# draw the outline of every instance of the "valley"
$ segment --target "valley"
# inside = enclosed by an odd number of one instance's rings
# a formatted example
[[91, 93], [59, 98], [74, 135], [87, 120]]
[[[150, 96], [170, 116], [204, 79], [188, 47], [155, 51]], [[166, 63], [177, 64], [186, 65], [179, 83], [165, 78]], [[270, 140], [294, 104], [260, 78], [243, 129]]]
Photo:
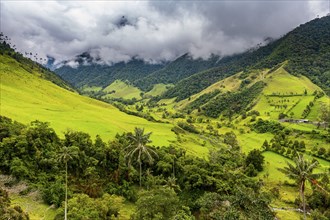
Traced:
[[[69, 208], [69, 219], [82, 219], [84, 215], [89, 219], [149, 219], [158, 219], [211, 219], [257, 219], [278, 219], [289, 220], [303, 218], [303, 207], [299, 192], [299, 185], [283, 171], [298, 161], [314, 167], [309, 169], [303, 194], [307, 204], [307, 219], [325, 219], [329, 217], [330, 124], [329, 69], [329, 49], [330, 17], [328, 16], [300, 26], [281, 38], [255, 50], [223, 58], [213, 55], [206, 59], [193, 59], [187, 53], [168, 63], [149, 64], [137, 59], [108, 66], [84, 62], [94, 62], [90, 55], [85, 53], [74, 58], [81, 65], [76, 68], [64, 65], [53, 72], [17, 52], [3, 40], [1, 41], [0, 68], [1, 105], [0, 110], [0, 173], [2, 177], [0, 197], [7, 206], [1, 209], [6, 214], [15, 213], [25, 219], [27, 214], [32, 219], [62, 219], [67, 203]], [[315, 62], [309, 62], [309, 55], [299, 49], [317, 44], [321, 53], [311, 52]], [[324, 33], [316, 36], [309, 34], [313, 29], [325, 24]], [[303, 39], [301, 45], [292, 48], [292, 43], [297, 36]], [[69, 201], [63, 196], [68, 188]], [[65, 155], [67, 159], [58, 157]], [[150, 210], [152, 203], [156, 205]]]

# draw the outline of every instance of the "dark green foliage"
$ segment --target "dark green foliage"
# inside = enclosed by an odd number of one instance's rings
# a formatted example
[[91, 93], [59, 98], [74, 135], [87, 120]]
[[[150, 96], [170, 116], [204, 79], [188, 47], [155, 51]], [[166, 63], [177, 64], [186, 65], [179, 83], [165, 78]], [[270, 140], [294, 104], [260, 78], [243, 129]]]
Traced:
[[208, 102], [209, 101], [220, 93], [220, 91], [219, 90], [215, 90], [215, 91], [205, 94], [202, 95], [195, 100], [186, 107], [187, 110], [192, 110], [197, 109]]
[[175, 217], [179, 212], [179, 211], [183, 209], [179, 199], [174, 190], [167, 187], [163, 187], [155, 189], [149, 191], [145, 191], [140, 194], [139, 198], [136, 203], [137, 207], [137, 212], [134, 214], [132, 219], [137, 220], [152, 220], [156, 219], [163, 220], [167, 220], [176, 219]]
[[[93, 199], [84, 194], [77, 194], [69, 200], [68, 205], [68, 219], [100, 219], [109, 220], [119, 216], [119, 210], [122, 205], [123, 201], [120, 199], [115, 197], [108, 194], [104, 194], [101, 198]], [[57, 215], [54, 219], [63, 219], [64, 217], [62, 209], [59, 209]]]
[[[1, 172], [13, 175], [35, 185], [42, 193], [44, 201], [60, 207], [57, 219], [63, 218], [63, 205], [65, 184], [66, 162], [68, 169], [68, 186], [69, 192], [68, 217], [73, 219], [85, 217], [92, 219], [108, 219], [119, 214], [117, 204], [122, 204], [114, 199], [109, 197], [106, 193], [122, 195], [127, 199], [134, 202], [138, 199], [137, 206], [141, 207], [135, 216], [136, 219], [146, 219], [155, 217], [161, 219], [193, 219], [189, 211], [198, 212], [200, 208], [196, 202], [205, 192], [215, 192], [232, 197], [227, 200], [235, 204], [235, 195], [242, 189], [249, 189], [255, 192], [259, 192], [260, 184], [244, 174], [245, 161], [243, 154], [241, 154], [235, 134], [231, 132], [223, 135], [223, 147], [211, 152], [209, 161], [191, 156], [186, 154], [184, 150], [173, 147], [149, 148], [156, 152], [154, 158], [148, 160], [148, 156], [134, 157], [128, 165], [125, 155], [125, 148], [134, 142], [137, 136], [130, 133], [119, 135], [111, 142], [105, 143], [98, 135], [93, 142], [88, 134], [81, 132], [69, 131], [65, 133], [63, 139], [59, 139], [54, 131], [45, 123], [36, 121], [4, 138], [0, 145], [0, 164]], [[226, 210], [227, 216], [246, 216], [236, 205], [232, 210]], [[150, 189], [137, 198], [136, 187], [141, 181], [141, 187]], [[69, 153], [70, 157], [67, 161], [59, 160], [65, 148]], [[15, 123], [3, 120], [1, 126], [8, 125], [8, 130], [12, 125], [15, 129]], [[270, 209], [259, 206], [255, 212], [270, 212]], [[149, 143], [144, 141], [139, 143]]]
[[64, 202], [65, 194], [65, 189], [64, 182], [66, 182], [62, 179], [56, 179], [55, 181], [47, 184], [43, 190], [42, 195], [44, 201], [48, 204], [53, 204], [57, 207], [60, 207], [62, 203], [63, 200]]
[[260, 172], [261, 171], [263, 170], [264, 157], [259, 150], [255, 149], [251, 151], [250, 151], [245, 160], [246, 166], [250, 166], [248, 165], [252, 164], [256, 170]]
[[208, 59], [204, 60], [200, 58], [194, 59], [188, 54], [184, 54], [184, 55], [169, 63], [163, 68], [159, 70], [154, 72], [142, 79], [135, 81], [134, 84], [140, 88], [145, 91], [151, 90], [154, 84], [163, 83], [165, 84], [176, 83], [183, 79], [188, 77], [195, 73], [211, 68], [218, 65], [219, 56], [213, 55]]
[[287, 115], [281, 112], [278, 117], [278, 119], [283, 119], [289, 117]]
[[124, 112], [129, 115], [132, 115], [140, 117], [152, 122], [163, 122], [159, 120], [157, 120], [152, 116], [148, 113], [140, 112], [138, 112], [132, 111], [126, 108], [125, 105], [124, 105], [120, 103], [111, 103], [121, 111]]
[[290, 73], [295, 74], [297, 73], [302, 74], [310, 78], [313, 82], [317, 84], [329, 94], [330, 82], [330, 76], [329, 72], [330, 66], [330, 37], [330, 17], [329, 16], [322, 18], [313, 20], [303, 25], [286, 35], [282, 44], [273, 55], [271, 59], [283, 57], [284, 58], [289, 58], [290, 60], [286, 68]]
[[20, 206], [16, 206], [12, 207], [11, 204], [7, 191], [6, 191], [1, 188], [0, 189], [0, 219], [3, 220], [11, 219], [16, 220], [29, 220], [29, 217], [27, 213], [23, 212], [23, 211]]
[[264, 194], [258, 194], [248, 189], [237, 189], [236, 193], [230, 196], [225, 195], [221, 195], [217, 193], [205, 193], [197, 202], [200, 208], [200, 219], [203, 220], [232, 219], [252, 219], [261, 220], [270, 219], [268, 220], [274, 219], [274, 213], [267, 208], [270, 202], [269, 196]]
[[184, 130], [188, 131], [189, 132], [198, 134], [200, 133], [196, 128], [194, 125], [186, 123], [187, 122], [178, 122], [177, 125]]
[[178, 101], [187, 98], [192, 95], [197, 93], [216, 82], [241, 71], [247, 71], [252, 68], [255, 69], [270, 68], [274, 67], [278, 68], [284, 61], [289, 60], [288, 64], [285, 68], [292, 74], [302, 74], [307, 76], [329, 94], [330, 82], [330, 41], [328, 36], [330, 36], [330, 17], [328, 16], [320, 19], [316, 19], [298, 27], [281, 38], [265, 46], [240, 54], [222, 58], [219, 62], [217, 67], [201, 72], [195, 74], [178, 82], [175, 86], [164, 93], [163, 97], [168, 98], [177, 97]]
[[258, 172], [257, 171], [252, 163], [250, 163], [245, 169], [245, 174], [250, 177], [253, 177], [257, 176]]
[[219, 117], [221, 113], [222, 114], [230, 118], [235, 114], [238, 114], [242, 112], [248, 110], [247, 107], [252, 107], [251, 104], [255, 98], [259, 95], [263, 88], [265, 84], [263, 82], [259, 82], [248, 88], [244, 89], [235, 93], [228, 93], [218, 96], [209, 102], [203, 107], [204, 113], [207, 116], [215, 118]]
[[275, 121], [271, 121], [265, 120], [259, 118], [256, 123], [252, 124], [251, 126], [254, 131], [258, 133], [266, 133], [268, 132], [273, 133], [278, 133], [278, 132], [283, 130], [284, 128], [281, 124]]
[[95, 64], [91, 62], [86, 65], [80, 65], [76, 68], [65, 65], [55, 70], [56, 73], [64, 79], [71, 83], [77, 87], [82, 87], [86, 85], [93, 86], [98, 86], [105, 87], [109, 85], [117, 79], [124, 81], [128, 80], [131, 84], [136, 80], [140, 79], [157, 70], [161, 69], [165, 65], [159, 64], [149, 64], [137, 59], [134, 59], [126, 63], [124, 62], [117, 63], [110, 66], [106, 65]]
[[10, 118], [9, 118], [0, 115], [0, 141], [4, 140], [2, 139], [8, 137], [15, 135], [18, 135], [25, 126], [22, 124], [15, 121], [14, 123]]

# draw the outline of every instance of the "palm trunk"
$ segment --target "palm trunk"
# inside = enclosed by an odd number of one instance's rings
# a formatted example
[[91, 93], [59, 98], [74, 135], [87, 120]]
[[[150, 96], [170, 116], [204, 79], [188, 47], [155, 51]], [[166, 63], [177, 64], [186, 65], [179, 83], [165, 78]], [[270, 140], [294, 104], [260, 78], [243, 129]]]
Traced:
[[67, 161], [66, 163], [66, 180], [65, 195], [65, 220], [67, 220], [67, 188], [68, 184], [67, 183], [67, 169], [68, 171], [67, 166]]
[[304, 220], [306, 220], [306, 206], [305, 201], [304, 190], [305, 186], [305, 182], [304, 180], [301, 184], [301, 187], [300, 192], [302, 200], [303, 206], [303, 208]]

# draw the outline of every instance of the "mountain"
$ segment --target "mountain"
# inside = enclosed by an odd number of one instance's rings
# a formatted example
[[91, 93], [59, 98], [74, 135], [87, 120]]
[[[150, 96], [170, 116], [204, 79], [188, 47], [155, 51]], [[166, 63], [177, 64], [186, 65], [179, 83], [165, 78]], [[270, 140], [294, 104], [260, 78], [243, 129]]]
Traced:
[[281, 38], [255, 50], [251, 50], [241, 54], [223, 58], [219, 63], [218, 67], [197, 73], [179, 82], [171, 89], [164, 93], [163, 97], [168, 98], [177, 97], [178, 101], [187, 98], [192, 95], [201, 91], [207, 87], [218, 81], [241, 71], [248, 72], [254, 69], [275, 68], [283, 62], [288, 61], [285, 69], [291, 74], [302, 74], [308, 77], [315, 83], [321, 87], [328, 95], [330, 92], [330, 21], [330, 16], [319, 18], [298, 27]]
[[134, 81], [133, 84], [145, 91], [150, 91], [153, 87], [153, 85], [162, 83], [165, 84], [174, 84], [185, 78], [186, 78], [193, 74], [213, 67], [217, 65], [221, 57], [215, 55], [211, 55], [211, 57], [205, 60], [200, 58], [198, 59], [194, 59], [188, 54], [184, 54], [184, 55], [169, 63], [163, 68], [159, 70], [154, 72], [147, 76], [141, 79]]
[[150, 64], [146, 63], [142, 60], [134, 59], [126, 63], [122, 62], [116, 63], [112, 65], [96, 64], [97, 60], [94, 60], [87, 52], [76, 57], [73, 62], [79, 64], [75, 68], [68, 65], [69, 61], [65, 62], [63, 66], [55, 70], [57, 74], [67, 81], [73, 84], [77, 88], [85, 86], [96, 86], [105, 87], [109, 85], [113, 82], [118, 79], [123, 80], [123, 81], [128, 80], [132, 82], [139, 79], [144, 77], [151, 73], [160, 69], [165, 65], [161, 64]]
[[176, 107], [182, 110], [186, 110], [190, 112], [194, 111], [209, 117], [218, 118], [220, 115], [230, 117], [237, 114], [246, 115], [246, 112], [253, 112], [257, 111], [259, 116], [265, 119], [277, 120], [279, 116], [297, 119], [305, 118], [314, 121], [318, 121], [318, 114], [322, 105], [326, 105], [330, 101], [328, 96], [325, 96], [321, 88], [314, 84], [306, 77], [301, 75], [297, 76], [290, 74], [283, 68], [284, 65], [273, 71], [256, 71], [247, 75], [243, 73], [239, 73], [213, 84], [199, 93], [193, 95], [190, 99], [186, 99], [179, 102]]
[[69, 66], [70, 61], [65, 61], [63, 66], [55, 70], [56, 73], [77, 87], [88, 86], [99, 86], [104, 87], [109, 85], [117, 79], [124, 81], [126, 80], [135, 86], [146, 92], [151, 90], [155, 84], [173, 84], [193, 74], [216, 66], [221, 57], [213, 55], [207, 60], [200, 59], [194, 59], [188, 54], [182, 55], [172, 62], [160, 64], [152, 64], [143, 62], [142, 60], [134, 59], [126, 63], [122, 62], [116, 63], [112, 65], [101, 65], [96, 63], [100, 60], [96, 60], [87, 53], [83, 53], [75, 58], [74, 61], [78, 66], [74, 68]]
[[201, 91], [216, 82], [241, 71], [248, 72], [255, 69], [276, 68], [285, 61], [288, 61], [284, 68], [291, 74], [296, 75], [301, 74], [306, 76], [319, 86], [329, 95], [330, 91], [330, 16], [315, 19], [294, 29], [281, 38], [277, 40], [270, 41], [267, 45], [251, 49], [243, 53], [220, 58], [219, 56], [213, 55], [208, 59], [194, 59], [187, 53], [171, 62], [157, 65], [144, 63], [143, 61], [134, 59], [127, 63], [121, 62], [111, 66], [95, 64], [96, 61], [89, 55], [83, 54], [75, 58], [79, 64], [76, 69], [65, 65], [54, 71], [59, 75], [72, 84], [77, 87], [90, 86], [100, 86], [104, 88], [113, 82], [118, 79], [124, 81], [126, 80], [143, 91], [149, 91], [157, 84], [174, 84], [175, 86], [167, 91], [161, 96], [164, 98], [171, 98], [176, 97], [177, 101], [185, 99]]

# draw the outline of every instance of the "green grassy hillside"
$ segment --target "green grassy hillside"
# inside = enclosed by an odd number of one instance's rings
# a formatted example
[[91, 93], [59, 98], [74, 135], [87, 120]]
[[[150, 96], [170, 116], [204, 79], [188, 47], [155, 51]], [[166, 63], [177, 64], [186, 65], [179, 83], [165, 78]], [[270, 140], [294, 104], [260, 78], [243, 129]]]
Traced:
[[[253, 110], [259, 111], [261, 115], [267, 118], [274, 119], [278, 119], [279, 114], [282, 113], [286, 114], [286, 115], [296, 119], [305, 118], [312, 120], [318, 120], [318, 113], [320, 109], [320, 102], [325, 102], [329, 101], [329, 97], [325, 96], [320, 99], [315, 99], [314, 91], [322, 91], [319, 87], [311, 82], [307, 77], [303, 76], [294, 76], [290, 74], [281, 67], [275, 71], [266, 75], [264, 81], [267, 85], [264, 89], [262, 93], [259, 97], [257, 104], [254, 106]], [[311, 102], [317, 103], [319, 104], [315, 104], [311, 107], [311, 111], [314, 114], [309, 114], [306, 116], [302, 115], [305, 109]]]
[[55, 130], [60, 133], [70, 129], [78, 130], [87, 132], [94, 136], [98, 134], [105, 139], [111, 139], [118, 133], [131, 131], [136, 127], [144, 127], [149, 131], [153, 132], [152, 139], [156, 145], [168, 145], [170, 140], [175, 140], [175, 135], [171, 130], [171, 124], [152, 123], [141, 118], [127, 115], [111, 105], [86, 97], [84, 97], [57, 86], [49, 81], [43, 79], [39, 77], [37, 72], [30, 73], [23, 69], [20, 64], [10, 57], [0, 55], [1, 97], [1, 110], [0, 114], [11, 118], [20, 122], [27, 123], [33, 120], [49, 121]]
[[162, 94], [170, 88], [174, 86], [171, 84], [166, 85], [166, 84], [161, 83], [159, 84], [155, 84], [152, 90], [151, 90], [144, 94], [148, 96], [157, 96]]
[[[301, 75], [295, 76], [290, 74], [284, 69], [285, 63], [277, 69], [271, 71], [267, 70], [256, 70], [245, 73], [241, 72], [215, 83], [198, 93], [188, 98], [177, 103], [173, 102], [174, 107], [181, 110], [186, 109], [194, 109], [207, 107], [208, 103], [212, 102], [216, 99], [220, 99], [225, 94], [229, 92], [234, 94], [243, 91], [244, 88], [248, 88], [260, 81], [266, 83], [261, 93], [256, 96], [252, 110], [258, 111], [263, 118], [277, 120], [280, 113], [286, 114], [286, 117], [297, 119], [305, 118], [314, 121], [318, 121], [321, 105], [329, 105], [330, 99], [326, 94], [319, 98], [319, 94], [323, 94], [322, 89], [313, 83], [306, 77]], [[220, 94], [211, 95], [216, 91], [220, 91]], [[309, 112], [305, 114], [306, 108], [310, 108]]]
[[117, 80], [115, 81], [104, 89], [102, 90], [106, 93], [110, 93], [111, 94], [107, 94], [105, 97], [112, 98], [116, 98], [133, 99], [131, 98], [141, 99], [140, 93], [141, 95], [141, 90], [134, 86], [124, 82], [120, 80]]
[[249, 71], [253, 69], [273, 68], [274, 66], [287, 61], [286, 70], [292, 74], [301, 74], [310, 78], [313, 82], [319, 86], [329, 95], [329, 70], [330, 66], [329, 57], [329, 49], [330, 17], [326, 16], [319, 19], [315, 19], [305, 24], [301, 25], [281, 38], [255, 50], [250, 50], [244, 53], [222, 58], [217, 66], [195, 74], [181, 80], [171, 89], [164, 93], [164, 98], [171, 98], [176, 97], [178, 101], [185, 99], [192, 95], [197, 93], [220, 80], [241, 71]]

